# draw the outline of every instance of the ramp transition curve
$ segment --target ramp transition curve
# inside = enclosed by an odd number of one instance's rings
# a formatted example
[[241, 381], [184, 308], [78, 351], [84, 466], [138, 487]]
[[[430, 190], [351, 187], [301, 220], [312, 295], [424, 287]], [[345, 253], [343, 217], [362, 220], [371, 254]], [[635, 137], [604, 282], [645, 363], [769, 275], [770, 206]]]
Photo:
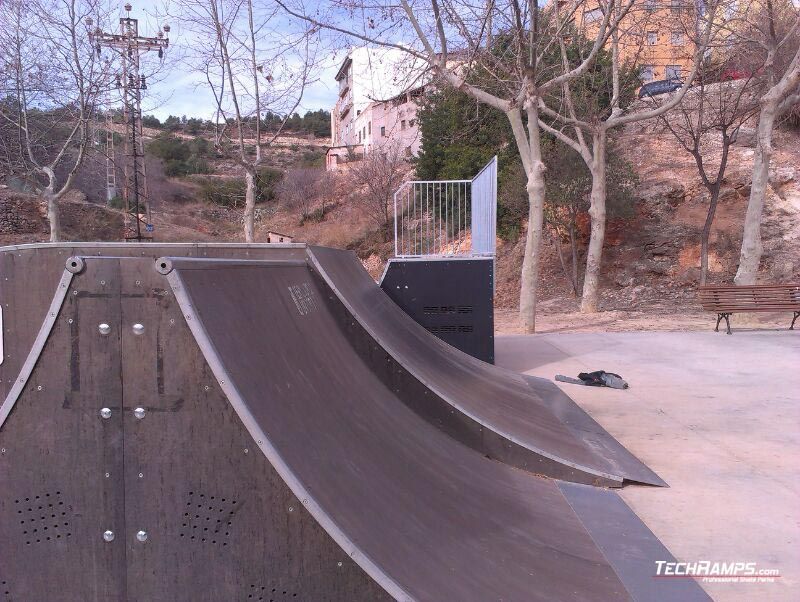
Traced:
[[[229, 398], [259, 445], [312, 515], [376, 582], [398, 600], [527, 600], [706, 599], [695, 582], [669, 583], [652, 578], [651, 563], [669, 553], [614, 494], [605, 490], [532, 476], [491, 460], [444, 434], [399, 400], [352, 344], [348, 325], [335, 293], [307, 267], [294, 263], [272, 264], [174, 259], [161, 263], [198, 343]], [[616, 528], [626, 532], [624, 545]]]
[[[363, 328], [364, 336], [374, 344], [362, 343], [362, 348], [384, 380], [398, 383], [399, 396], [421, 415], [455, 438], [491, 457], [531, 472], [574, 482], [615, 487], [627, 481], [663, 486], [665, 482], [618, 442], [553, 383], [543, 379], [528, 377], [482, 362], [442, 342], [405, 314], [372, 280], [352, 253], [319, 247], [309, 247], [309, 257], [315, 269], [345, 307], [352, 321]], [[403, 369], [387, 375], [392, 362], [387, 362], [387, 356]]]

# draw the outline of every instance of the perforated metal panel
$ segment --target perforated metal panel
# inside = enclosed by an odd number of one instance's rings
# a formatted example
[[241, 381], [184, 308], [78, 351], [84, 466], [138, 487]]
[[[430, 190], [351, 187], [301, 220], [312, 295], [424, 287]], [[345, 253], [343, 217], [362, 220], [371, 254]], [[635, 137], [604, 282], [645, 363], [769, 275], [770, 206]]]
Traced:
[[[101, 600], [382, 600], [388, 597], [317, 524], [264, 457], [215, 381], [163, 276], [154, 271], [154, 257], [125, 259], [87, 258], [85, 271], [74, 276], [62, 309], [27, 385], [0, 431], [0, 561], [0, 600], [71, 601]], [[98, 327], [108, 324], [105, 335]]]
[[[128, 571], [127, 597], [131, 600], [287, 600], [379, 600], [386, 596], [308, 514], [258, 448], [211, 373], [163, 276], [155, 271], [152, 259], [125, 259], [121, 261], [122, 332], [121, 337], [123, 375], [126, 383], [136, 383], [124, 389], [125, 485], [126, 556]], [[148, 534], [144, 543], [134, 536], [142, 530]], [[144, 418], [137, 418], [133, 411], [138, 407], [144, 409]], [[133, 324], [141, 324], [140, 334], [135, 334]]]
[[404, 258], [390, 260], [380, 286], [393, 301], [418, 323], [442, 340], [472, 356], [490, 363], [494, 362], [493, 281], [493, 258]]
[[[122, 542], [125, 538], [123, 520], [121, 389], [119, 343], [119, 284], [117, 264], [112, 260], [90, 266], [84, 273], [74, 278], [36, 367], [0, 431], [0, 553], [0, 595], [10, 600], [73, 601], [124, 599], [125, 568], [124, 547], [104, 542], [103, 532], [110, 528]], [[110, 334], [102, 336], [97, 327], [102, 322], [110, 325]], [[101, 418], [100, 411], [104, 406], [112, 410], [109, 419]], [[25, 273], [14, 276], [24, 280]]]

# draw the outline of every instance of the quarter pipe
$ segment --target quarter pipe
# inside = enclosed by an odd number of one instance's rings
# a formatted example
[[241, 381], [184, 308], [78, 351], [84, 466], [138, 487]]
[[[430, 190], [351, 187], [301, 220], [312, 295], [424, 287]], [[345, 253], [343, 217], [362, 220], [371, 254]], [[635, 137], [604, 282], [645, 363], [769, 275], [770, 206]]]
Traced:
[[[101, 255], [74, 256], [53, 286], [47, 310], [0, 409], [0, 580], [5, 599], [66, 600], [285, 600], [683, 600], [708, 599], [694, 581], [653, 579], [654, 561], [673, 558], [612, 490], [532, 474], [457, 431], [458, 420], [473, 428], [457, 386], [458, 375], [477, 371], [481, 363], [460, 368], [461, 355], [448, 355], [429, 367], [414, 362], [452, 352], [411, 323], [401, 323], [410, 341], [400, 342], [389, 326], [376, 323], [358, 303], [378, 304], [363, 282], [347, 281], [351, 258], [317, 249], [259, 251], [257, 259], [169, 256], [153, 261], [153, 248], [143, 244], [133, 256], [107, 249]], [[474, 381], [487, 381], [480, 397], [486, 405], [526, 393], [529, 405], [543, 403], [530, 420], [541, 447], [573, 439], [553, 453], [551, 467], [576, 459], [588, 464], [581, 437], [607, 437], [580, 427], [590, 418], [573, 410], [559, 414], [567, 401], [539, 394], [525, 380], [493, 368]], [[515, 407], [487, 408], [480, 428], [501, 433], [494, 421]], [[401, 352], [418, 341], [417, 359]], [[514, 384], [490, 392], [508, 376]], [[444, 407], [455, 419], [436, 418]]]

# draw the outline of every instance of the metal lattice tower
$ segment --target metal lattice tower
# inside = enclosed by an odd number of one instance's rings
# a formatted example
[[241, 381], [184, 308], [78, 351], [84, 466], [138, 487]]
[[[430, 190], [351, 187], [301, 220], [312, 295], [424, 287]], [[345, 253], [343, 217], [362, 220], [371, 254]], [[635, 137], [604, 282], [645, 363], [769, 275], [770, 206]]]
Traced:
[[113, 116], [111, 112], [107, 110], [105, 131], [106, 133], [106, 186], [107, 202], [115, 198], [117, 193], [115, 155], [113, 133]]
[[[151, 231], [151, 204], [148, 195], [144, 151], [141, 106], [141, 92], [147, 89], [146, 76], [140, 73], [140, 58], [143, 53], [156, 50], [160, 59], [170, 42], [166, 35], [171, 29], [165, 24], [155, 37], [139, 36], [138, 19], [130, 18], [131, 4], [125, 4], [126, 16], [119, 19], [119, 33], [105, 33], [99, 27], [89, 36], [99, 54], [104, 46], [117, 53], [121, 61], [121, 72], [116, 77], [117, 88], [122, 90], [123, 118], [125, 129], [125, 149], [123, 197], [125, 208], [125, 239], [138, 241], [151, 238], [146, 233]], [[110, 194], [112, 183], [116, 191], [116, 183], [111, 116], [109, 111], [107, 119], [107, 188]], [[141, 231], [143, 222], [145, 226], [145, 234]]]
[[116, 197], [117, 193], [116, 174], [116, 164], [113, 121], [113, 113], [111, 109], [111, 105], [110, 94], [105, 94], [102, 104], [105, 114], [104, 121], [104, 125], [100, 128], [97, 144], [104, 146], [106, 177], [105, 183], [106, 187], [106, 200], [109, 202]]

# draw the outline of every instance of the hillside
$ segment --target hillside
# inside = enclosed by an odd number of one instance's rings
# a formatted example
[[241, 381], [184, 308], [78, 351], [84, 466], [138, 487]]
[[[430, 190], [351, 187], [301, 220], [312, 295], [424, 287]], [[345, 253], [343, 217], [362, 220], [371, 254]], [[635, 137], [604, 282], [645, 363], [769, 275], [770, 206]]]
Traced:
[[[633, 215], [609, 222], [602, 283], [601, 310], [625, 313], [628, 327], [647, 327], [654, 314], [680, 314], [706, 322], [693, 301], [699, 270], [699, 237], [706, 210], [706, 198], [690, 157], [680, 152], [675, 142], [659, 128], [638, 126], [623, 131], [619, 146], [625, 150], [640, 178]], [[299, 219], [297, 212], [274, 201], [257, 205], [256, 239], [265, 240], [268, 229], [295, 236], [295, 240], [355, 250], [375, 278], [379, 276], [392, 247], [354, 202], [352, 186], [343, 175], [334, 184], [333, 200], [321, 221]], [[781, 131], [776, 137], [770, 192], [763, 226], [764, 254], [762, 277], [764, 281], [800, 280], [800, 139], [796, 132]], [[188, 179], [165, 177], [157, 159], [147, 159], [152, 191], [157, 192], [153, 208], [155, 241], [241, 241], [242, 207], [222, 207], [198, 201], [198, 186]], [[733, 148], [711, 238], [710, 281], [730, 282], [737, 267], [742, 222], [748, 195], [753, 149], [747, 135]], [[122, 212], [87, 200], [87, 195], [75, 192], [63, 204], [65, 235], [72, 240], [119, 240]], [[48, 239], [44, 210], [33, 198], [0, 190], [0, 244], [13, 244]], [[577, 302], [564, 275], [552, 242], [546, 239], [541, 275], [540, 314], [557, 329], [561, 323], [574, 325]], [[514, 242], [498, 241], [496, 301], [499, 325], [513, 332], [524, 237]], [[287, 137], [278, 141], [267, 162], [280, 170], [302, 162], [304, 154], [323, 152], [326, 141]], [[236, 171], [235, 162], [216, 161], [212, 177], [225, 178]], [[582, 236], [588, 237], [588, 224], [584, 220]]]

